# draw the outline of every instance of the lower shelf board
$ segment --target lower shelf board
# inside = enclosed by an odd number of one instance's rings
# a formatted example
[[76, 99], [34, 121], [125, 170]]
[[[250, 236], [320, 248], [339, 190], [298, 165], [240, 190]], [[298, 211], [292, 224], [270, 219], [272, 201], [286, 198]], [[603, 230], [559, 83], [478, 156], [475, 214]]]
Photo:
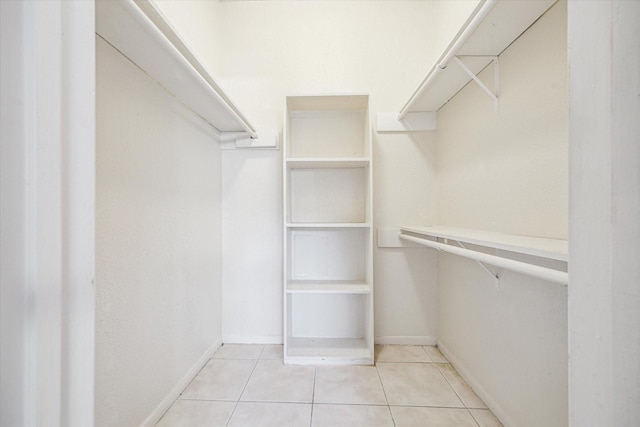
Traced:
[[291, 280], [287, 286], [287, 292], [292, 293], [339, 293], [362, 294], [366, 294], [370, 293], [370, 287], [367, 283], [359, 281], [311, 281]]
[[363, 339], [339, 338], [289, 338], [286, 352], [284, 356], [285, 363], [296, 364], [365, 364], [369, 365], [373, 364], [373, 357], [372, 346], [368, 345], [367, 340]]

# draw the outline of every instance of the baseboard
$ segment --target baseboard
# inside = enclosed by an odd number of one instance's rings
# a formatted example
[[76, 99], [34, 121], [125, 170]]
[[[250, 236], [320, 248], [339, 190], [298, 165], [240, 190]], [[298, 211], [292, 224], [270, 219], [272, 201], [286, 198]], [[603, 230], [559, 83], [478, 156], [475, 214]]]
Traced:
[[375, 344], [389, 345], [422, 345], [435, 346], [437, 342], [437, 338], [432, 336], [375, 336]]
[[480, 383], [448, 348], [441, 340], [438, 340], [437, 346], [441, 352], [451, 363], [456, 370], [465, 380], [469, 384], [473, 390], [483, 401], [500, 421], [504, 427], [510, 427], [515, 426], [512, 419], [507, 414], [495, 398], [486, 391]]
[[162, 417], [202, 368], [209, 360], [222, 344], [222, 340], [218, 339], [211, 347], [209, 347], [182, 379], [174, 386], [168, 394], [151, 413], [139, 427], [150, 427], [155, 426]]
[[223, 335], [222, 340], [223, 344], [283, 344], [283, 338], [281, 335], [277, 336], [245, 336]]
[[[375, 339], [375, 344], [404, 345], [424, 345], [435, 346], [437, 343], [437, 338], [433, 336], [377, 336]], [[226, 335], [222, 337], [222, 342], [225, 344], [283, 344], [283, 340], [282, 336], [242, 336]]]

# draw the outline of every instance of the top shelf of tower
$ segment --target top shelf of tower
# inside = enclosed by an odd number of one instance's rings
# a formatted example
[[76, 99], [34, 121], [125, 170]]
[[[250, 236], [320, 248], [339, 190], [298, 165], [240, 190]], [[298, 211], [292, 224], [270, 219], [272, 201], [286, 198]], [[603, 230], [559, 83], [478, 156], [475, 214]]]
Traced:
[[284, 134], [286, 158], [292, 161], [300, 159], [330, 159], [334, 158], [345, 159], [370, 159], [369, 96], [365, 95], [356, 95], [291, 96], [286, 98], [286, 116]]

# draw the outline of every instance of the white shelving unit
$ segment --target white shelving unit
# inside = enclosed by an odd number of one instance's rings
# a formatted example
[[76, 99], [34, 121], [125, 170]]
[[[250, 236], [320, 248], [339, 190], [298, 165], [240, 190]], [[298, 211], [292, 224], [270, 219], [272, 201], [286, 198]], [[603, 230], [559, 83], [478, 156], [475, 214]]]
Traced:
[[372, 188], [371, 145], [368, 95], [333, 95], [329, 96], [287, 96], [283, 146], [284, 314], [284, 362], [290, 364], [373, 364], [373, 350]]
[[[498, 56], [558, 0], [515, 1], [511, 0], [481, 0], [450, 43], [430, 69], [418, 87], [411, 96], [399, 113], [378, 113], [377, 130], [383, 132], [400, 132], [434, 130], [436, 126], [435, 113], [464, 87], [473, 80], [483, 88], [495, 101], [497, 106], [499, 85]], [[492, 88], [485, 86], [476, 76], [492, 63], [494, 64], [494, 83]]]

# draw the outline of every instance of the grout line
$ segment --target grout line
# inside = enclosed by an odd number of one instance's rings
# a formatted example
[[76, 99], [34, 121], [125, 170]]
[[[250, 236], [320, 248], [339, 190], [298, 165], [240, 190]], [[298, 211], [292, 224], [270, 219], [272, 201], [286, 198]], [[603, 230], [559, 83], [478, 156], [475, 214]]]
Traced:
[[313, 413], [315, 405], [315, 390], [316, 386], [317, 368], [318, 367], [314, 366], [314, 372], [313, 383], [311, 401], [311, 411], [309, 425], [311, 427], [313, 423]]
[[[456, 409], [463, 410], [470, 409], [463, 406], [449, 406], [427, 405], [422, 405], [402, 404], [399, 404], [395, 405], [391, 405], [389, 406], [398, 407], [419, 408], [443, 409]], [[471, 408], [474, 409], [476, 408]]]
[[[250, 374], [247, 379], [239, 396], [236, 402], [236, 404], [225, 425], [227, 427], [229, 427], [228, 426], [236, 411], [241, 399], [244, 392], [254, 372], [259, 361], [259, 359], [256, 359], [254, 365]], [[237, 360], [243, 360], [241, 359], [234, 359]]]
[[396, 422], [392, 412], [391, 407], [390, 405], [387, 405], [387, 407], [389, 411], [390, 416], [394, 427], [396, 427]]
[[376, 370], [377, 375], [381, 385], [385, 399], [386, 405], [389, 406], [389, 403], [385, 388], [383, 382], [381, 378], [380, 372], [379, 372], [377, 364], [374, 366]]
[[227, 400], [221, 399], [217, 399], [197, 398], [184, 398], [178, 400], [187, 401], [201, 401], [212, 402], [229, 403], [233, 403], [238, 401], [234, 399]]
[[433, 359], [429, 353], [426, 349], [425, 347], [427, 346], [421, 346], [422, 349], [429, 359], [430, 361], [430, 363], [436, 363], [433, 360]]
[[[322, 402], [316, 402], [318, 403], [314, 403], [314, 405], [323, 406], [323, 405], [340, 406], [363, 406], [382, 407], [386, 407], [390, 405], [386, 404], [382, 404], [362, 403], [344, 403]], [[302, 402], [280, 402], [283, 403], [304, 403]], [[399, 405], [393, 405], [396, 406], [401, 406]]]
[[438, 363], [436, 363], [436, 368], [437, 366], [438, 371], [443, 377], [447, 383], [454, 392], [459, 399], [463, 405], [467, 410], [469, 409], [467, 405], [458, 392], [453, 386], [446, 376], [443, 372]]
[[261, 360], [262, 354], [264, 353], [265, 349], [265, 345], [262, 345], [262, 348], [259, 355], [258, 354], [257, 360]]
[[381, 378], [380, 372], [379, 372], [377, 363], [374, 362], [374, 366], [384, 394], [386, 405], [389, 411], [394, 427], [396, 427], [396, 423], [391, 410], [390, 406], [386, 392], [383, 382]]
[[467, 410], [473, 420], [474, 420], [478, 427], [481, 427], [479, 422], [475, 417], [471, 411], [470, 408], [467, 408]]
[[243, 393], [244, 393], [249, 382], [251, 378], [254, 373], [258, 363], [259, 363], [260, 359], [256, 359], [254, 365], [250, 374], [246, 381], [241, 393], [238, 399], [239, 402], [242, 397]]

